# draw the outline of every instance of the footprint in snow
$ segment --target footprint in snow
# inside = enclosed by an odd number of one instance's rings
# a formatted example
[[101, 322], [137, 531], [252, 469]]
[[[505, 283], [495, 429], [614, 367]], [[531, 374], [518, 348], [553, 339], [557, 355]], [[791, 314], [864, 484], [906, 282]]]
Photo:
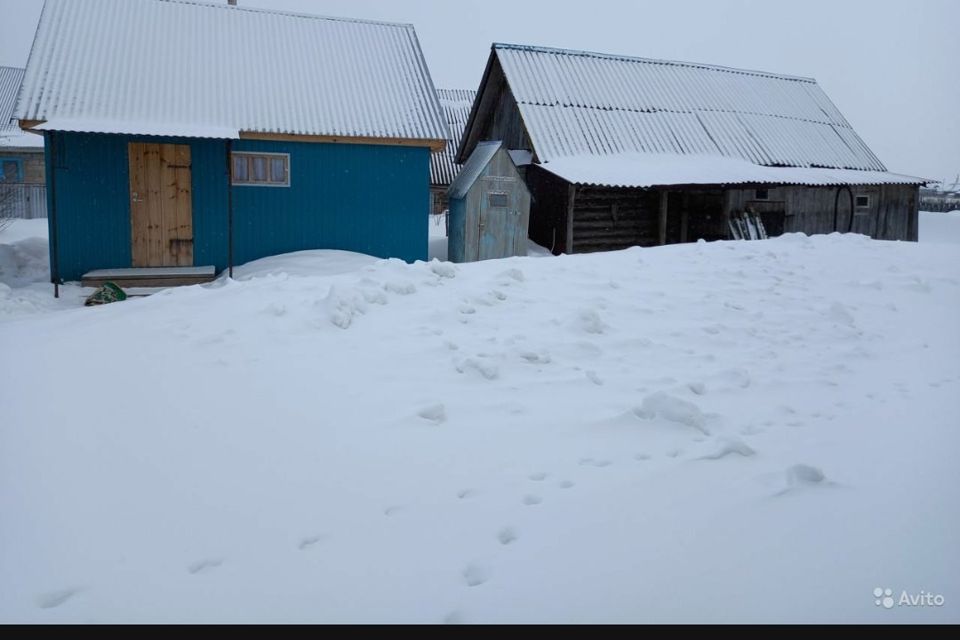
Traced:
[[447, 419], [445, 407], [442, 403], [431, 405], [420, 410], [417, 415], [421, 418], [436, 425], [444, 423]]
[[476, 587], [481, 585], [488, 581], [489, 577], [489, 573], [485, 568], [475, 564], [471, 564], [464, 568], [461, 574], [464, 581], [468, 587]]
[[603, 386], [604, 382], [597, 374], [595, 371], [589, 370], [585, 372], [586, 377], [594, 384], [598, 386]]
[[731, 456], [750, 457], [756, 455], [756, 451], [739, 439], [728, 439], [722, 443], [718, 449], [712, 453], [701, 457], [700, 460], [720, 460]]
[[788, 468], [785, 473], [786, 478], [786, 487], [774, 495], [780, 496], [806, 489], [812, 489], [839, 486], [834, 482], [829, 480], [820, 468], [805, 464], [797, 464]]
[[42, 609], [50, 609], [58, 607], [62, 605], [76, 595], [80, 593], [83, 589], [75, 587], [42, 594], [36, 597], [37, 606]]
[[306, 550], [321, 542], [326, 539], [327, 535], [323, 534], [307, 537], [302, 539], [299, 544], [298, 547], [300, 551]]
[[559, 483], [559, 487], [562, 489], [569, 489], [574, 487], [575, 483], [569, 480], [565, 480]]
[[523, 497], [522, 502], [525, 506], [533, 506], [538, 505], [542, 503], [542, 499], [539, 495], [529, 494]]
[[639, 462], [649, 461], [652, 457], [648, 454], [644, 453], [639, 453], [634, 456], [635, 460]]
[[393, 505], [395, 506], [390, 506], [383, 510], [384, 516], [391, 517], [400, 513], [403, 511], [403, 507], [398, 505]]
[[457, 492], [457, 497], [462, 500], [474, 498], [478, 495], [477, 491], [473, 489], [463, 489]]
[[223, 563], [223, 559], [208, 559], [196, 562], [188, 566], [187, 569], [190, 574], [195, 575], [210, 572], [220, 567]]
[[529, 475], [528, 477], [530, 480], [539, 482], [545, 480], [548, 476], [548, 474], [544, 472], [537, 472]]
[[511, 544], [518, 539], [517, 531], [512, 527], [504, 527], [498, 532], [497, 537], [499, 543], [506, 546]]
[[462, 624], [466, 621], [462, 613], [458, 611], [453, 611], [445, 616], [443, 619], [443, 624]]
[[612, 463], [612, 461], [605, 459], [581, 458], [578, 463], [582, 466], [589, 466], [599, 468], [604, 468], [610, 466]]

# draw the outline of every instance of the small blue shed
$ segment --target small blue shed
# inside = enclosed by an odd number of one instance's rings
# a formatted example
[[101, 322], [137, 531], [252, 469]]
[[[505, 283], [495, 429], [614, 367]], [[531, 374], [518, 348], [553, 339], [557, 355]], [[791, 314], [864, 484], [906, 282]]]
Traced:
[[531, 196], [521, 174], [504, 144], [498, 140], [478, 144], [449, 189], [449, 213], [448, 256], [450, 261], [459, 263], [526, 255]]
[[52, 281], [74, 281], [95, 270], [128, 271], [130, 277], [207, 274], [266, 256], [308, 249], [339, 249], [413, 261], [427, 258], [431, 152], [444, 149], [447, 126], [412, 25], [340, 19], [176, 0], [46, 0], [15, 111], [22, 128], [45, 133]]

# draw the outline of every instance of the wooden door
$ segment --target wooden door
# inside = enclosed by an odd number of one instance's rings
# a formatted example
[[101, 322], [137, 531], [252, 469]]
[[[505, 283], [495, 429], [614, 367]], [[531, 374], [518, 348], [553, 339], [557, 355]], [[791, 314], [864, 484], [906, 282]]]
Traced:
[[186, 145], [139, 143], [130, 143], [128, 147], [129, 160], [132, 245], [132, 267], [162, 267], [193, 266], [192, 184], [190, 147]]

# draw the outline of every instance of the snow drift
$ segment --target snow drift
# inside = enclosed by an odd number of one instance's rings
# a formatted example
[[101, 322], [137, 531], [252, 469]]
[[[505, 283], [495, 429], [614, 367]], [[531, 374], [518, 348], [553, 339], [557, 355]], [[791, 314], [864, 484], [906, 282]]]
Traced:
[[[960, 262], [956, 245], [873, 242], [860, 236], [790, 236], [771, 241], [699, 244], [550, 259], [519, 258], [467, 265], [379, 261], [331, 276], [270, 275], [185, 288], [105, 307], [39, 315], [0, 324], [0, 622], [959, 622], [960, 431]], [[877, 589], [941, 594], [943, 606], [880, 606]]]

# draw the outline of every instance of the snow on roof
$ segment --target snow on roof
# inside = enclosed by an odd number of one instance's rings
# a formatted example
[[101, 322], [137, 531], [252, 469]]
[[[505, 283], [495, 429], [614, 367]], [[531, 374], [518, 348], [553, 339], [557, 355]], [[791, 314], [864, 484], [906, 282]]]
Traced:
[[478, 144], [469, 158], [463, 165], [460, 172], [450, 186], [448, 191], [449, 199], [461, 198], [466, 195], [472, 185], [502, 145], [502, 141], [486, 141]]
[[438, 101], [414, 28], [410, 25], [323, 17], [181, 0], [46, 0], [33, 46], [16, 112], [19, 119], [104, 128], [107, 123], [123, 121], [126, 134], [130, 128], [209, 131], [219, 137], [232, 130], [264, 133], [427, 140], [442, 140], [448, 137]]
[[450, 185], [460, 170], [460, 166], [455, 160], [459, 142], [462, 137], [476, 93], [474, 90], [450, 89], [438, 89], [439, 100], [445, 116], [449, 131], [445, 150], [431, 155], [431, 185]]
[[726, 156], [765, 166], [826, 167], [878, 171], [886, 170], [813, 79], [695, 64], [576, 51], [494, 43], [492, 56], [502, 68], [540, 163], [566, 156], [617, 154], [627, 152]]
[[18, 129], [18, 126], [13, 122], [14, 118], [13, 114], [17, 96], [23, 77], [24, 69], [4, 66], [0, 66], [0, 134], [6, 133], [12, 129]]
[[13, 116], [16, 100], [22, 81], [24, 69], [4, 66], [0, 66], [0, 148], [7, 148], [42, 149], [44, 145], [42, 137], [22, 132]]
[[759, 166], [743, 159], [712, 155], [646, 154], [629, 152], [604, 156], [587, 155], [558, 158], [539, 166], [573, 184], [631, 188], [646, 188], [660, 186], [683, 185], [783, 184], [814, 186], [899, 184], [917, 185], [926, 183], [925, 179], [879, 171], [839, 169]]

